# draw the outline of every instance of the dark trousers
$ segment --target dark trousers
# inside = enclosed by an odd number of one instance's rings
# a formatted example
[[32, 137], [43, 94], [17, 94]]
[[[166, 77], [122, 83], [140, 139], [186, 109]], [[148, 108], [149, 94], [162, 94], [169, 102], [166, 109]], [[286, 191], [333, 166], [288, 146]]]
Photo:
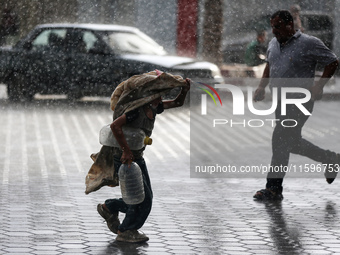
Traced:
[[[275, 115], [278, 120], [274, 129], [272, 137], [272, 151], [271, 170], [268, 174], [266, 188], [268, 188], [275, 192], [281, 193], [283, 189], [282, 186], [283, 179], [285, 175], [285, 171], [277, 171], [288, 165], [290, 153], [298, 154], [307, 157], [316, 161], [325, 164], [334, 162], [336, 157], [336, 153], [319, 148], [310, 142], [302, 138], [301, 132], [304, 125], [308, 119], [310, 115], [305, 115], [299, 108], [292, 104], [287, 105], [286, 115], [281, 115], [281, 102], [278, 102], [278, 106], [276, 110]], [[312, 113], [314, 102], [310, 101], [304, 104], [304, 106], [310, 113]], [[287, 126], [293, 126], [297, 123], [296, 127], [284, 127]], [[296, 121], [288, 121], [288, 119], [292, 119]], [[284, 125], [281, 124], [282, 120]]]
[[[146, 220], [151, 210], [152, 204], [153, 194], [152, 192], [150, 180], [145, 162], [143, 158], [140, 158], [135, 161], [141, 169], [143, 176], [145, 198], [143, 202], [139, 204], [135, 205], [128, 205], [124, 202], [122, 198], [116, 199], [109, 199], [104, 202], [112, 214], [118, 211], [125, 213], [125, 217], [121, 224], [120, 224], [118, 228], [122, 233], [126, 230], [138, 229], [142, 227]], [[114, 157], [114, 168], [118, 171], [121, 164], [120, 157]]]

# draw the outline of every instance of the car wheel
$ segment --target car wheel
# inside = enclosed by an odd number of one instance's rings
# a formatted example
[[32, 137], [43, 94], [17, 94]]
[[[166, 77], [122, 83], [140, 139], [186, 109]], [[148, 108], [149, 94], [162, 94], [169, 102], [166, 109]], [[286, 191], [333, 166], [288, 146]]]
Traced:
[[8, 98], [11, 101], [29, 101], [33, 99], [35, 93], [29, 86], [27, 82], [27, 80], [25, 76], [19, 73], [14, 73], [10, 78], [8, 82], [7, 90]]

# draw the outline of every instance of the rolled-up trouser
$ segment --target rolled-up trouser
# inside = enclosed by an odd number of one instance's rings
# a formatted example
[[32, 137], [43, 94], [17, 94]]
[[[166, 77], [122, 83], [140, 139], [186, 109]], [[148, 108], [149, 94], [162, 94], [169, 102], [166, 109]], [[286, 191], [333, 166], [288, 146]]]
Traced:
[[[135, 160], [141, 169], [143, 178], [145, 197], [144, 201], [142, 203], [135, 205], [128, 205], [124, 202], [122, 198], [116, 199], [109, 199], [105, 201], [105, 204], [112, 214], [118, 211], [125, 213], [125, 217], [122, 222], [118, 228], [122, 233], [126, 230], [138, 229], [142, 227], [146, 220], [151, 210], [152, 204], [153, 194], [152, 192], [150, 180], [144, 158], [140, 158]], [[120, 157], [114, 156], [114, 166], [117, 172], [121, 164]]]
[[[272, 136], [272, 151], [271, 170], [268, 174], [266, 188], [268, 188], [275, 192], [281, 193], [283, 189], [282, 186], [283, 179], [286, 172], [281, 170], [288, 167], [290, 153], [298, 154], [309, 158], [315, 161], [325, 164], [333, 163], [336, 157], [336, 153], [321, 148], [302, 138], [301, 132], [304, 125], [308, 119], [310, 115], [305, 115], [295, 104], [288, 104], [286, 107], [286, 115], [281, 115], [281, 102], [279, 102], [275, 113], [277, 121]], [[310, 101], [302, 105], [311, 113], [313, 111], [314, 101]], [[293, 120], [295, 121], [288, 121]]]

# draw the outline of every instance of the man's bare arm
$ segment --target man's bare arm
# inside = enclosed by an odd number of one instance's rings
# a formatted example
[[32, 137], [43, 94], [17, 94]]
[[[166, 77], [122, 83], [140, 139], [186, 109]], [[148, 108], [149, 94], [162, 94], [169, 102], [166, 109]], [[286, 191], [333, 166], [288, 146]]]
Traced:
[[320, 79], [312, 86], [310, 90], [311, 92], [311, 96], [312, 100], [319, 100], [322, 98], [323, 90], [323, 89], [325, 85], [334, 74], [339, 64], [339, 61], [337, 60], [325, 66], [323, 73]]
[[123, 115], [114, 120], [111, 124], [110, 127], [119, 145], [121, 146], [122, 152], [121, 162], [125, 164], [127, 162], [130, 168], [131, 163], [133, 160], [133, 155], [128, 145], [123, 132], [122, 128], [126, 123], [127, 121], [126, 116], [124, 113]]
[[255, 92], [253, 99], [255, 102], [260, 101], [262, 101], [265, 97], [265, 89], [269, 82], [269, 78], [270, 74], [269, 64], [267, 63], [264, 70], [260, 83], [258, 87]]
[[185, 86], [181, 87], [181, 90], [177, 97], [173, 100], [165, 100], [163, 101], [163, 105], [164, 109], [169, 109], [182, 106], [184, 103], [187, 93], [190, 89], [190, 80], [186, 78], [187, 86]]

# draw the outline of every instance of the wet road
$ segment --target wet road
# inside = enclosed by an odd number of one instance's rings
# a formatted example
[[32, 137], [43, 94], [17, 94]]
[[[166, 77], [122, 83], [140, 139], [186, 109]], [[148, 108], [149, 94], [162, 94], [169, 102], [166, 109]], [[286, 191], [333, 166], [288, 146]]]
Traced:
[[[91, 164], [90, 154], [99, 150], [98, 133], [101, 127], [111, 121], [112, 114], [107, 99], [90, 99], [71, 103], [63, 98], [55, 100], [42, 99], [29, 103], [10, 103], [3, 97], [0, 101], [0, 182], [0, 254], [209, 254], [340, 254], [340, 224], [339, 179], [329, 186], [323, 178], [286, 178], [283, 203], [258, 203], [252, 199], [253, 192], [264, 186], [264, 178], [190, 178], [190, 136], [189, 109], [172, 110], [158, 116], [153, 135], [154, 144], [146, 150], [145, 156], [154, 190], [154, 202], [152, 211], [142, 231], [151, 238], [147, 244], [125, 245], [114, 241], [115, 235], [110, 232], [96, 211], [96, 205], [107, 198], [119, 196], [119, 189], [107, 187], [85, 196], [84, 178]], [[315, 110], [316, 118], [311, 119], [306, 131], [309, 138], [330, 148], [340, 150], [338, 110], [340, 105], [339, 101], [320, 101]], [[233, 145], [234, 150], [225, 155], [226, 160], [240, 161], [246, 157], [247, 162], [255, 162], [261, 156], [269, 157], [270, 149], [268, 129], [258, 136], [264, 139], [260, 156], [256, 150], [257, 140], [250, 140], [248, 144], [241, 143]], [[300, 158], [292, 158], [293, 162], [305, 162]], [[246, 137], [251, 136], [246, 132], [240, 135]]]

